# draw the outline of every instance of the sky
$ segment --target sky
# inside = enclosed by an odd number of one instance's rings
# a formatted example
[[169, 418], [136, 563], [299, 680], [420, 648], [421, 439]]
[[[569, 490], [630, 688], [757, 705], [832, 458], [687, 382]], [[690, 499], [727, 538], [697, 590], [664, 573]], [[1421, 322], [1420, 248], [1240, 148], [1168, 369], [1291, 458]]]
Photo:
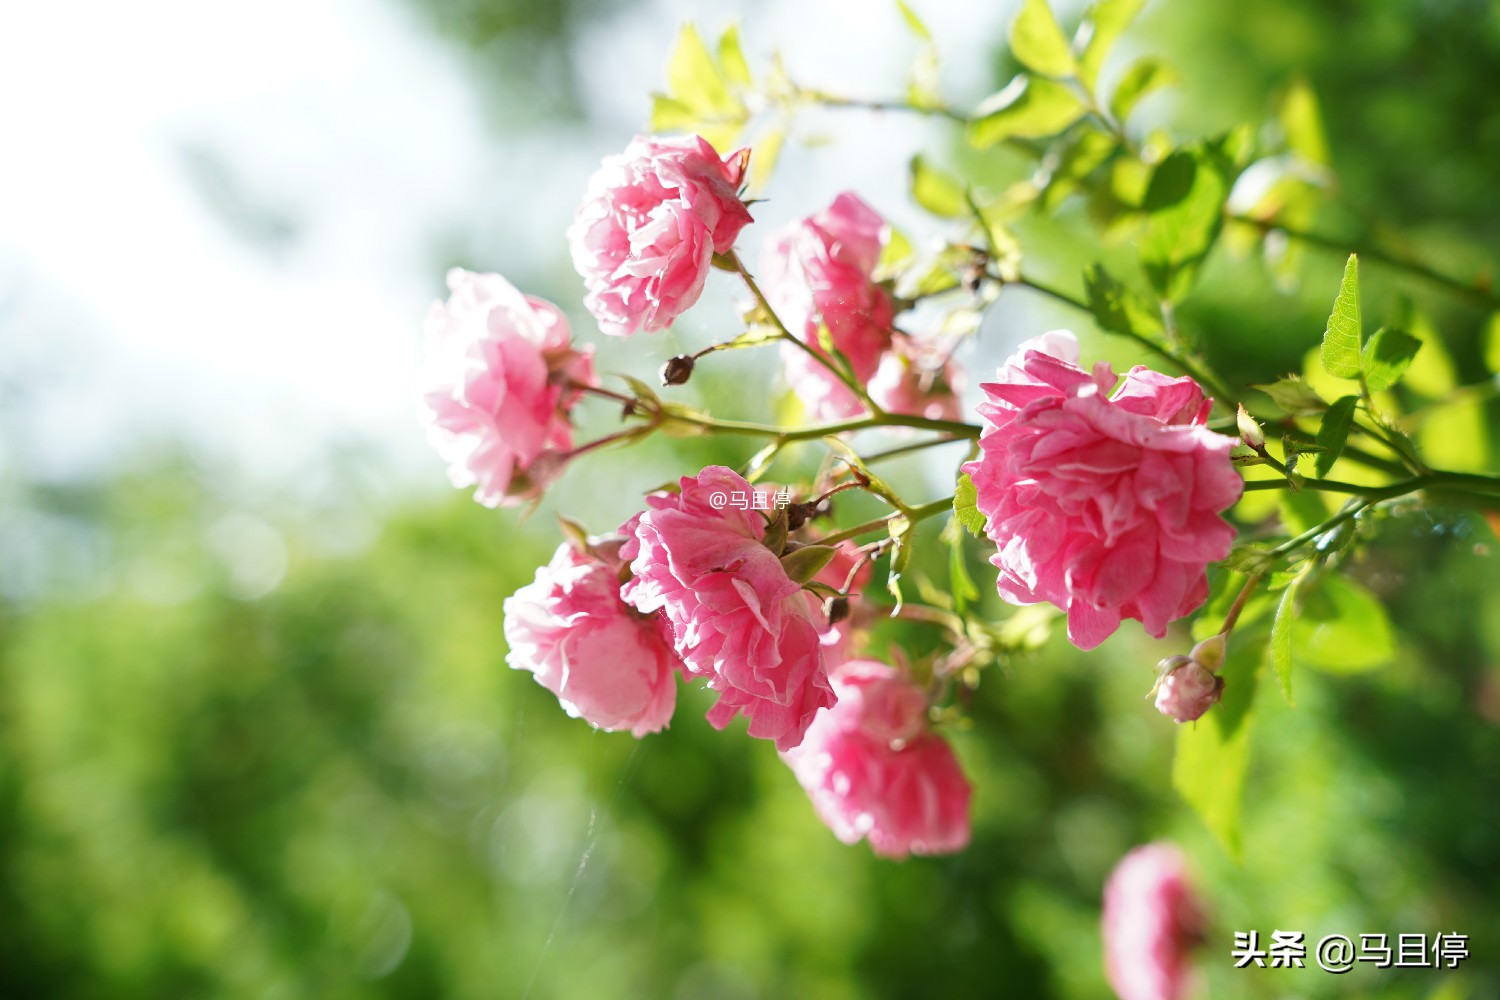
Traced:
[[[0, 457], [36, 479], [84, 477], [116, 470], [151, 444], [179, 440], [221, 461], [271, 479], [298, 475], [333, 443], [355, 441], [376, 451], [395, 473], [443, 487], [443, 476], [413, 417], [411, 386], [423, 315], [442, 288], [443, 262], [458, 252], [467, 266], [542, 285], [576, 317], [575, 336], [596, 342], [569, 274], [563, 234], [591, 170], [642, 126], [679, 23], [695, 19], [709, 32], [738, 19], [752, 67], [779, 49], [799, 81], [865, 97], [898, 93], [917, 46], [894, 10], [856, 0], [715, 3], [666, 0], [630, 5], [586, 28], [576, 43], [587, 121], [506, 131], [476, 100], [477, 55], [436, 36], [416, 10], [392, 0], [267, 0], [250, 8], [164, 0], [132, 4], [8, 4], [0, 10], [0, 128], [13, 141], [0, 166]], [[831, 146], [789, 147], [750, 240], [750, 250], [779, 224], [819, 209], [839, 190], [853, 187], [901, 226], [919, 223], [904, 191], [910, 150], [944, 143], [941, 124], [904, 116], [842, 112], [810, 116], [802, 130], [834, 140]], [[963, 43], [999, 35], [1013, 5], [918, 3], [945, 52], [944, 81], [957, 96], [983, 96], [991, 53]], [[723, 330], [735, 293], [721, 281], [672, 336], [695, 343]], [[667, 355], [661, 344], [611, 346], [644, 375]]]

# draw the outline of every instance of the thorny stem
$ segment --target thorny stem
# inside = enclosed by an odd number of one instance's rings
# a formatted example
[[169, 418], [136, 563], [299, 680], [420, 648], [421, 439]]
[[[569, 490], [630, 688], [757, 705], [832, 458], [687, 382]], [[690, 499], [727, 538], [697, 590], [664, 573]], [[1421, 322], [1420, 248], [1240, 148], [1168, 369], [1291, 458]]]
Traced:
[[1227, 613], [1220, 634], [1227, 637], [1232, 631], [1249, 598], [1258, 587], [1265, 575], [1264, 571], [1251, 574]]

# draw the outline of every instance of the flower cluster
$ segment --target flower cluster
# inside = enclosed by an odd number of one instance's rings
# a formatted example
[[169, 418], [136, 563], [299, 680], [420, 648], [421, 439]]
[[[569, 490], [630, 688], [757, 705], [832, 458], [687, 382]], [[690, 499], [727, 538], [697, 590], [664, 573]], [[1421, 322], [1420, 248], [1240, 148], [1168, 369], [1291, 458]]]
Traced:
[[[1228, 456], [1234, 441], [1207, 429], [1208, 401], [1196, 382], [1135, 367], [1118, 381], [1106, 363], [1082, 370], [1073, 335], [1058, 331], [1026, 343], [983, 389], [978, 426], [964, 423], [953, 345], [896, 326], [907, 306], [879, 275], [890, 229], [874, 209], [851, 192], [767, 239], [760, 259], [763, 290], [741, 265], [735, 242], [752, 218], [740, 194], [748, 152], [721, 157], [704, 139], [638, 138], [596, 172], [569, 235], [588, 310], [606, 335], [662, 331], [697, 300], [714, 265], [739, 273], [780, 342], [785, 379], [811, 418], [855, 429], [934, 429], [977, 440], [977, 457], [965, 464], [992, 542], [1000, 596], [1016, 604], [1051, 602], [1068, 613], [1068, 635], [1080, 648], [1094, 647], [1130, 617], [1155, 636], [1206, 599], [1205, 566], [1225, 555], [1234, 533], [1220, 515], [1243, 489]], [[970, 785], [937, 721], [956, 710], [945, 702], [976, 648], [958, 628], [952, 654], [911, 665], [899, 648], [884, 662], [855, 653], [871, 646], [877, 613], [863, 595], [875, 559], [890, 555], [893, 586], [909, 553], [908, 528], [946, 505], [903, 506], [843, 444], [843, 470], [821, 471], [809, 494], [791, 484], [776, 495], [812, 497], [767, 508], [726, 502], [758, 489], [734, 469], [714, 464], [648, 495], [615, 533], [591, 539], [578, 529], [504, 606], [507, 660], [557, 696], [565, 711], [600, 728], [642, 737], [670, 725], [679, 681], [702, 681], [717, 696], [706, 718], [720, 730], [742, 716], [749, 736], [772, 741], [835, 836], [892, 858], [957, 851], [970, 842]], [[744, 434], [753, 425], [725, 423], [662, 399], [633, 381], [629, 397], [600, 385], [589, 348], [575, 346], [558, 307], [523, 295], [500, 276], [452, 272], [449, 299], [431, 309], [420, 381], [421, 414], [454, 482], [491, 507], [533, 501], [581, 453], [674, 423]], [[1164, 667], [1157, 707], [1179, 721], [1200, 716], [1219, 696], [1212, 650], [1201, 646]], [[818, 530], [834, 493], [863, 489], [898, 509], [891, 515], [849, 531]], [[607, 398], [633, 427], [575, 447], [572, 411], [585, 397]], [[709, 349], [665, 364], [662, 384], [683, 385]], [[765, 427], [773, 448], [825, 434]], [[886, 537], [862, 546], [853, 539], [873, 527]]]

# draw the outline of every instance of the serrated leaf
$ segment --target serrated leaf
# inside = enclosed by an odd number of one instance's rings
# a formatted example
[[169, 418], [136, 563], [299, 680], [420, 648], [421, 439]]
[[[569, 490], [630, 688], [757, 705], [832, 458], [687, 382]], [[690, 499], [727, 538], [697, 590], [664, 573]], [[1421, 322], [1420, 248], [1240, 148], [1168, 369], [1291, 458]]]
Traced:
[[1399, 329], [1380, 327], [1366, 344], [1361, 355], [1361, 364], [1366, 384], [1371, 392], [1383, 391], [1398, 383], [1422, 346], [1422, 341]]
[[1292, 636], [1295, 619], [1298, 586], [1295, 581], [1284, 590], [1273, 621], [1270, 642], [1271, 659], [1284, 698], [1288, 705], [1294, 705], [1291, 686], [1292, 662]]
[[1292, 628], [1293, 656], [1298, 663], [1332, 673], [1355, 673], [1375, 668], [1390, 661], [1396, 650], [1395, 634], [1384, 607], [1368, 589], [1340, 574], [1330, 573], [1320, 577], [1313, 586], [1298, 585], [1302, 595], [1300, 612]]
[[910, 6], [903, 0], [896, 0], [896, 4], [903, 19], [914, 35], [922, 41], [931, 42], [932, 38], [930, 30]]
[[780, 562], [788, 577], [798, 584], [805, 584], [812, 580], [831, 561], [837, 550], [835, 546], [821, 545], [804, 545], [781, 556]]
[[1138, 102], [1152, 91], [1179, 82], [1180, 77], [1170, 65], [1158, 58], [1148, 56], [1137, 61], [1129, 68], [1116, 86], [1110, 102], [1110, 112], [1116, 120], [1124, 123]]
[[1080, 119], [1088, 110], [1081, 99], [1068, 87], [1049, 79], [1021, 74], [1016, 77], [1004, 88], [984, 101], [975, 111], [967, 130], [968, 141], [976, 148], [985, 149], [1011, 138], [1041, 138], [1059, 133]]
[[1149, 214], [1146, 232], [1140, 243], [1142, 266], [1155, 291], [1166, 300], [1177, 300], [1186, 293], [1223, 226], [1223, 208], [1230, 186], [1225, 166], [1209, 146], [1200, 146], [1175, 152], [1156, 165], [1142, 206]]
[[933, 166], [918, 153], [910, 160], [909, 171], [911, 193], [918, 204], [935, 215], [946, 218], [959, 218], [968, 214], [964, 185], [957, 178]]
[[1334, 376], [1344, 378], [1357, 378], [1361, 371], [1360, 362], [1362, 334], [1362, 325], [1359, 296], [1358, 263], [1357, 255], [1351, 254], [1348, 259], [1338, 294], [1328, 321], [1320, 352], [1321, 363], [1325, 371]]
[[1080, 34], [1087, 31], [1087, 38], [1078, 60], [1078, 78], [1091, 91], [1096, 84], [1099, 70], [1112, 47], [1144, 5], [1145, 0], [1102, 0], [1090, 9], [1080, 29]]
[[1250, 740], [1257, 689], [1257, 671], [1264, 649], [1259, 643], [1240, 641], [1239, 635], [1230, 643], [1226, 659], [1218, 674], [1226, 681], [1220, 703], [1196, 722], [1178, 726], [1172, 780], [1175, 788], [1202, 819], [1232, 859], [1239, 861], [1241, 844], [1241, 816], [1244, 787], [1250, 759]]
[[752, 78], [739, 41], [737, 26], [731, 24], [721, 35], [718, 42], [719, 63], [727, 80], [739, 86], [747, 88], [752, 87]]
[[1352, 425], [1358, 396], [1346, 395], [1333, 402], [1325, 413], [1316, 438], [1317, 446], [1323, 450], [1316, 456], [1315, 468], [1319, 477], [1326, 477], [1342, 452]]
[[1068, 44], [1046, 0], [1023, 0], [1022, 8], [1011, 27], [1009, 37], [1011, 52], [1021, 64], [1036, 72], [1048, 77], [1065, 77], [1074, 74], [1075, 64]]
[[977, 509], [977, 491], [969, 474], [963, 473], [958, 477], [954, 494], [954, 514], [960, 524], [973, 536], [977, 538], [983, 537], [987, 519], [986, 515]]
[[1282, 409], [1292, 416], [1309, 416], [1318, 414], [1326, 410], [1328, 404], [1310, 385], [1297, 376], [1289, 376], [1269, 385], [1252, 385], [1251, 387], [1269, 396]]

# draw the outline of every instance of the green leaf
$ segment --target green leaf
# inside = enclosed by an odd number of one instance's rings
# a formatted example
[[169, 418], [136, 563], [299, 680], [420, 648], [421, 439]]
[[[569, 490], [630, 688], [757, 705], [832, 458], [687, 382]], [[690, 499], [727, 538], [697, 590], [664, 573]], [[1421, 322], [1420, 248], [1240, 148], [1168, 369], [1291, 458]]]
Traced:
[[691, 131], [700, 118], [690, 107], [680, 101], [662, 94], [653, 94], [650, 128], [654, 132]]
[[922, 41], [932, 42], [932, 35], [930, 30], [910, 6], [903, 0], [896, 0], [896, 4], [903, 19], [914, 35]]
[[1383, 391], [1395, 385], [1400, 380], [1422, 345], [1422, 341], [1401, 330], [1381, 327], [1370, 339], [1363, 349], [1361, 362], [1366, 384], [1371, 392]]
[[1147, 56], [1137, 61], [1129, 68], [1116, 86], [1110, 102], [1110, 112], [1115, 119], [1121, 122], [1125, 121], [1140, 100], [1154, 90], [1177, 83], [1181, 79], [1176, 71], [1161, 59]]
[[1086, 297], [1091, 313], [1102, 330], [1128, 336], [1151, 336], [1162, 332], [1160, 316], [1143, 298], [1113, 277], [1100, 263], [1094, 263], [1085, 273]]
[[1144, 5], [1145, 0], [1102, 0], [1090, 9], [1080, 30], [1081, 37], [1087, 31], [1085, 43], [1078, 61], [1078, 78], [1091, 91], [1097, 82], [1098, 72], [1110, 50]]
[[1328, 573], [1302, 594], [1301, 612], [1292, 628], [1293, 654], [1297, 662], [1331, 673], [1355, 673], [1382, 666], [1394, 656], [1396, 646], [1394, 633], [1383, 605], [1368, 589], [1340, 574]]
[[1140, 249], [1143, 268], [1156, 293], [1168, 300], [1180, 299], [1188, 290], [1223, 226], [1223, 207], [1231, 185], [1226, 165], [1211, 147], [1201, 146], [1176, 151], [1155, 167], [1142, 207], [1150, 216]]
[[834, 452], [851, 467], [859, 471], [866, 481], [866, 489], [899, 510], [905, 510], [898, 496], [885, 481], [871, 471], [863, 459], [846, 441], [832, 435], [821, 438], [825, 445]]
[[973, 536], [978, 538], [983, 536], [987, 520], [986, 515], [977, 509], [977, 492], [971, 478], [966, 472], [959, 476], [955, 487], [954, 500], [954, 514], [961, 525]]
[[963, 184], [956, 178], [932, 166], [918, 153], [911, 160], [909, 166], [911, 192], [917, 203], [930, 212], [943, 218], [959, 218], [969, 214]]
[[1295, 581], [1284, 590], [1273, 621], [1270, 640], [1270, 648], [1272, 663], [1284, 697], [1288, 705], [1294, 705], [1291, 684], [1292, 662], [1292, 635], [1296, 614], [1298, 583]]
[[832, 559], [837, 550], [835, 546], [815, 545], [804, 545], [780, 557], [781, 564], [790, 579], [799, 584], [805, 584], [812, 580]]
[[739, 86], [747, 88], [752, 87], [752, 78], [739, 41], [737, 26], [731, 24], [721, 35], [718, 44], [719, 63], [727, 80]]
[[1251, 387], [1268, 395], [1282, 409], [1292, 416], [1310, 416], [1323, 412], [1328, 405], [1314, 388], [1296, 375], [1281, 379], [1271, 385], [1252, 385]]
[[1356, 378], [1361, 374], [1360, 358], [1362, 335], [1362, 325], [1359, 297], [1358, 264], [1357, 255], [1351, 254], [1348, 259], [1339, 291], [1329, 318], [1321, 349], [1321, 360], [1324, 370], [1335, 377]]
[[1301, 534], [1319, 525], [1329, 517], [1330, 512], [1321, 492], [1313, 490], [1303, 491], [1280, 491], [1277, 507], [1282, 526], [1289, 533], [1294, 535]]
[[1012, 53], [1021, 64], [1036, 72], [1048, 77], [1066, 77], [1073, 74], [1076, 67], [1066, 39], [1063, 35], [1046, 0], [1024, 0], [1021, 10], [1010, 28], [1009, 40]]
[[765, 191], [778, 160], [785, 140], [785, 130], [777, 124], [762, 131], [753, 145], [753, 149], [748, 168], [748, 189], [751, 195], [761, 194]]
[[1324, 450], [1317, 454], [1315, 466], [1318, 477], [1326, 477], [1342, 452], [1352, 425], [1358, 396], [1346, 395], [1333, 402], [1323, 417], [1316, 439], [1317, 445]]
[[1225, 662], [1219, 673], [1225, 682], [1222, 701], [1198, 721], [1178, 726], [1172, 780], [1175, 788], [1204, 821], [1232, 859], [1239, 861], [1241, 846], [1241, 814], [1245, 780], [1250, 759], [1250, 738], [1257, 685], [1257, 669], [1264, 652], [1260, 643], [1244, 642], [1237, 640], [1230, 643]]
[[959, 615], [963, 615], [971, 603], [979, 600], [980, 592], [968, 570], [963, 543], [963, 530], [956, 530], [962, 526], [956, 517], [944, 528], [949, 544], [949, 561], [950, 591], [953, 599], [954, 609]]
[[733, 114], [741, 107], [730, 93], [723, 75], [692, 24], [684, 24], [668, 62], [667, 76], [670, 95], [693, 110], [710, 114]]
[[1059, 133], [1079, 120], [1086, 113], [1087, 107], [1072, 90], [1062, 84], [1044, 78], [1020, 74], [1003, 89], [984, 101], [976, 110], [967, 130], [968, 141], [976, 148], [984, 149], [1011, 138], [1041, 138]]
[[1487, 370], [1494, 374], [1500, 374], [1500, 313], [1491, 316], [1486, 324], [1483, 339], [1484, 358]]
[[1316, 96], [1305, 79], [1299, 77], [1290, 87], [1282, 98], [1278, 112], [1278, 117], [1286, 137], [1288, 148], [1302, 160], [1315, 165], [1326, 166], [1330, 163], [1328, 147]]

